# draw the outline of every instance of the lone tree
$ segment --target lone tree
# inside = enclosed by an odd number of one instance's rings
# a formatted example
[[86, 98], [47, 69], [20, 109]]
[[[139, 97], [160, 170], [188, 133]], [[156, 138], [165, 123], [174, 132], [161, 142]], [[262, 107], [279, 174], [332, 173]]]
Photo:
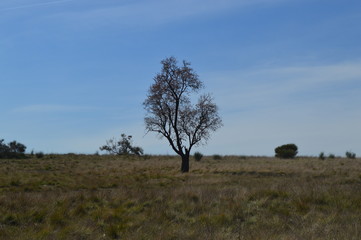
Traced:
[[222, 126], [222, 121], [218, 114], [218, 107], [213, 103], [213, 99], [210, 94], [201, 95], [196, 104], [191, 104], [191, 93], [197, 93], [203, 87], [203, 83], [198, 79], [198, 76], [190, 66], [189, 62], [184, 61], [178, 67], [176, 58], [170, 57], [161, 61], [162, 69], [154, 78], [154, 82], [149, 89], [147, 97], [143, 104], [147, 113], [145, 119], [145, 123], [147, 132], [155, 132], [167, 139], [171, 147], [182, 159], [181, 168], [181, 172], [189, 172], [189, 160], [192, 147], [205, 143], [210, 137], [210, 133], [216, 130]]

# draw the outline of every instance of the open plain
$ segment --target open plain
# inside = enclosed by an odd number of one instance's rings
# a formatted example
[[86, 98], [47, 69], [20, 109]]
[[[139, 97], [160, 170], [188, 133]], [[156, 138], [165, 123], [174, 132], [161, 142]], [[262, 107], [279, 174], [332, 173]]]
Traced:
[[361, 159], [352, 159], [340, 158], [321, 160], [314, 158], [300, 158], [289, 160], [264, 157], [252, 157], [226, 156], [216, 160], [210, 156], [203, 158], [199, 163], [191, 159], [190, 172], [185, 174], [180, 173], [180, 159], [173, 156], [161, 156], [127, 157], [65, 154], [67, 155], [46, 155], [42, 158], [33, 158], [17, 160], [0, 159], [0, 239], [155, 239], [159, 240], [180, 239], [296, 239], [361, 239]]

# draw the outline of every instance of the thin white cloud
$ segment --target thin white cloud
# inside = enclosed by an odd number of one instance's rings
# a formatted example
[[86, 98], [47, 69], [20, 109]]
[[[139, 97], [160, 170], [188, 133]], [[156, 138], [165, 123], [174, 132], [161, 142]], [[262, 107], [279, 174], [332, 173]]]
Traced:
[[86, 111], [94, 109], [95, 108], [89, 107], [76, 106], [66, 105], [59, 105], [43, 104], [40, 104], [36, 105], [30, 105], [17, 108], [13, 110], [13, 112], [22, 113], [36, 113], [41, 112], [39, 113], [58, 112], [71, 112], [82, 111]]
[[4, 11], [8, 11], [22, 9], [32, 8], [36, 7], [47, 6], [57, 4], [76, 1], [74, 0], [55, 0], [53, 1], [49, 1], [35, 2], [29, 3], [29, 1], [25, 2], [14, 2], [12, 1], [9, 5], [1, 6], [0, 4], [0, 12]]
[[[225, 109], [237, 109], [251, 105], [261, 105], [272, 106], [293, 97], [293, 95], [302, 92], [322, 92], [324, 88], [339, 85], [343, 85], [354, 82], [356, 83], [361, 80], [361, 61], [328, 65], [319, 66], [285, 67], [270, 68], [248, 71], [240, 71], [213, 73], [209, 73], [204, 76], [205, 79], [209, 79], [211, 87], [216, 90], [215, 92]], [[338, 97], [338, 89], [334, 89], [334, 96]], [[357, 89], [348, 88], [349, 92], [357, 91]], [[225, 84], [233, 87], [225, 88]]]
[[304, 87], [315, 84], [327, 84], [337, 82], [341, 82], [352, 81], [357, 80], [361, 78], [361, 62], [352, 62], [348, 63], [344, 63], [336, 64], [321, 66], [299, 67], [288, 67], [270, 70], [265, 72], [269, 74], [283, 75], [288, 78], [294, 83], [298, 83]]
[[122, 1], [117, 3], [111, 2], [111, 4], [98, 4], [96, 8], [86, 7], [86, 2], [81, 10], [69, 9], [65, 12], [60, 13], [55, 17], [61, 18], [72, 23], [83, 24], [89, 26], [95, 26], [111, 24], [117, 24], [118, 27], [125, 26], [150, 26], [168, 23], [178, 20], [188, 19], [191, 17], [195, 17], [210, 14], [219, 13], [241, 7], [245, 7], [260, 4], [273, 4], [286, 1], [284, 0], [210, 0], [206, 1], [202, 0], [154, 0], [150, 1], [134, 1], [126, 3]]

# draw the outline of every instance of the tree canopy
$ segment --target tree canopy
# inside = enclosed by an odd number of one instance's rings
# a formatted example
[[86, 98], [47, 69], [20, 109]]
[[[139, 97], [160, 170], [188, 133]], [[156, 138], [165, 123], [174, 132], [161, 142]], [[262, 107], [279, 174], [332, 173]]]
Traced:
[[200, 95], [196, 104], [192, 104], [191, 98], [193, 93], [198, 93], [204, 86], [203, 82], [199, 80], [198, 76], [195, 71], [191, 68], [189, 62], [185, 61], [178, 67], [176, 58], [170, 57], [161, 61], [162, 69], [154, 78], [154, 83], [150, 86], [146, 100], [144, 102], [144, 106], [147, 113], [145, 119], [146, 130], [149, 132], [156, 132], [167, 139], [171, 147], [176, 153], [182, 157], [182, 161], [181, 172], [189, 172], [189, 158], [191, 149], [195, 146], [205, 143], [210, 138], [210, 134], [222, 126], [222, 121], [218, 113], [218, 108], [210, 94], [204, 94]]

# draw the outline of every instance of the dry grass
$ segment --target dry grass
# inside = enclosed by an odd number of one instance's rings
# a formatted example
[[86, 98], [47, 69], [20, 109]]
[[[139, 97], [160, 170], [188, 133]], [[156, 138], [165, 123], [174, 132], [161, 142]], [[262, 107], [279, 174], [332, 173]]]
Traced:
[[0, 160], [0, 239], [170, 239], [328, 239], [361, 239], [361, 159], [331, 159], [323, 161], [313, 158], [304, 158], [293, 160], [282, 160], [271, 158], [222, 157], [219, 161], [207, 156], [200, 162], [191, 162], [191, 172], [187, 174], [179, 173], [180, 161], [177, 157], [155, 156], [147, 158], [123, 158], [108, 156], [52, 155], [42, 159]]

